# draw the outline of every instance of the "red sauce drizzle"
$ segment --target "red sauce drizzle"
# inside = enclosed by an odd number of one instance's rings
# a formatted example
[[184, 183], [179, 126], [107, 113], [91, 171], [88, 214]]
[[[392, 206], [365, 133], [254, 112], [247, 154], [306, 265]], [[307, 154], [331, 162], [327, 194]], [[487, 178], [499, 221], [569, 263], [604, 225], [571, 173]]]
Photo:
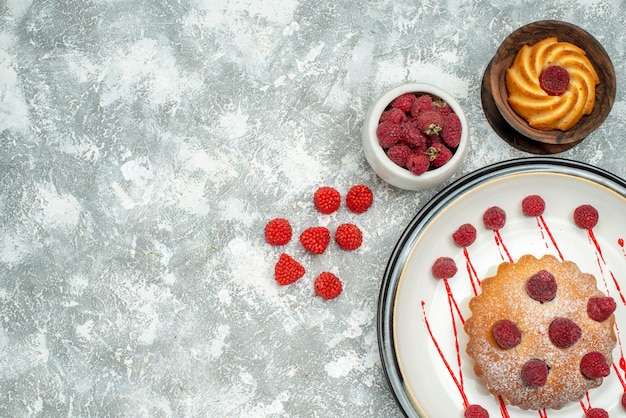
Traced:
[[472, 286], [473, 292], [475, 296], [479, 293], [477, 287], [480, 287], [481, 282], [470, 258], [469, 253], [466, 247], [463, 247], [463, 251], [466, 262], [466, 267], [470, 281]]
[[[537, 222], [539, 227], [541, 231], [542, 237], [544, 237], [544, 231], [545, 231], [557, 252], [561, 261], [564, 261], [564, 258], [555, 239], [550, 230], [545, 220], [542, 215], [541, 215], [537, 217]], [[548, 248], [548, 243], [546, 240], [546, 248]]]
[[[466, 408], [470, 405], [463, 387], [462, 380], [462, 373], [459, 369], [459, 373], [461, 377], [460, 379], [457, 378], [450, 365], [444, 355], [436, 339], [433, 334], [428, 320], [425, 311], [425, 302], [421, 300], [422, 313], [423, 319], [429, 335], [437, 351], [449, 373], [454, 382], [458, 389], [463, 399], [464, 408]], [[460, 351], [457, 343], [457, 356], [461, 357], [460, 356]]]
[[496, 243], [500, 250], [500, 254], [503, 260], [507, 261], [502, 253], [503, 250], [505, 252], [509, 262], [513, 263], [514, 262], [507, 248], [502, 239], [502, 237], [499, 230], [494, 230], [494, 236]]
[[509, 412], [508, 411], [507, 406], [502, 397], [503, 396], [498, 396], [499, 403], [500, 407], [501, 416], [504, 418], [510, 418]]
[[542, 409], [544, 410], [538, 410], [539, 417], [543, 418], [547, 418], [548, 416], [546, 409]]
[[619, 364], [619, 368], [613, 363], [612, 365], [615, 371], [617, 377], [625, 392], [626, 392], [626, 360], [624, 356], [623, 347], [621, 339], [621, 334], [617, 322], [615, 322], [615, 328], [620, 355]]
[[[595, 248], [596, 250], [596, 257], [598, 265], [604, 278], [604, 273], [603, 266], [607, 265], [605, 260], [603, 256], [601, 248], [594, 234], [592, 229], [587, 229], [588, 238]], [[622, 302], [626, 307], [626, 299], [624, 295], [621, 290], [621, 287], [614, 274], [610, 269], [609, 272], [615, 287], [620, 296]], [[607, 287], [607, 293], [610, 294], [610, 293]]]

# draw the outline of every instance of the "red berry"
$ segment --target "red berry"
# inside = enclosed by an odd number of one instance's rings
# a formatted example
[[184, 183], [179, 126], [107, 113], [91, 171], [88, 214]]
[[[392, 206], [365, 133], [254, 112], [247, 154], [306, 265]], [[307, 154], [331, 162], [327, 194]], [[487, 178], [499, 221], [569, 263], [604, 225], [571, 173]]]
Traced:
[[396, 144], [388, 149], [386, 152], [387, 157], [395, 164], [401, 167], [406, 167], [406, 163], [408, 158], [412, 153], [410, 147], [406, 145], [402, 144]]
[[547, 364], [543, 360], [537, 359], [531, 359], [526, 362], [522, 367], [521, 374], [522, 381], [528, 386], [535, 388], [545, 385], [549, 371]]
[[388, 122], [383, 122], [378, 125], [377, 130], [377, 135], [380, 146], [384, 149], [386, 149], [399, 142], [402, 136], [402, 130], [401, 125]]
[[437, 134], [441, 131], [443, 124], [443, 117], [440, 113], [435, 110], [425, 111], [420, 113], [416, 116], [418, 127], [422, 132], [428, 135], [433, 134]]
[[336, 276], [332, 273], [328, 272], [323, 272], [314, 280], [314, 290], [316, 295], [328, 300], [335, 298], [342, 292], [343, 286], [341, 280]]
[[357, 225], [349, 223], [345, 223], [338, 226], [335, 232], [335, 240], [340, 247], [345, 250], [349, 251], [354, 250], [360, 247], [362, 243], [363, 236], [362, 232]]
[[611, 316], [616, 309], [616, 304], [615, 300], [611, 297], [603, 297], [593, 297], [588, 300], [587, 307], [587, 312], [589, 317], [595, 321], [599, 322], [603, 322]]
[[472, 404], [467, 407], [464, 412], [464, 418], [489, 418], [489, 414], [488, 411], [481, 406], [476, 404]]
[[496, 230], [500, 229], [505, 225], [506, 219], [506, 214], [504, 210], [497, 206], [489, 207], [484, 213], [482, 218], [486, 228], [492, 230]]
[[460, 226], [452, 235], [454, 241], [457, 246], [462, 247], [467, 247], [471, 245], [475, 241], [476, 237], [476, 229], [471, 224], [467, 223]]
[[274, 279], [281, 285], [287, 285], [296, 281], [305, 274], [305, 268], [288, 254], [282, 253], [279, 258], [279, 259], [274, 268]]
[[517, 324], [510, 320], [506, 319], [498, 320], [493, 326], [492, 329], [493, 336], [500, 347], [504, 349], [510, 349], [515, 347], [520, 344], [522, 337], [522, 333], [518, 327]]
[[568, 348], [575, 344], [580, 338], [582, 334], [581, 328], [569, 318], [558, 317], [554, 319], [550, 324], [548, 330], [549, 337], [554, 345], [560, 348]]
[[427, 150], [426, 152], [432, 165], [435, 167], [441, 167], [451, 159], [453, 155], [450, 149], [449, 149], [442, 143], [433, 143]]
[[408, 119], [407, 115], [401, 110], [397, 108], [391, 108], [391, 109], [384, 111], [381, 116], [379, 120], [379, 124], [385, 122], [389, 122], [393, 124], [397, 124], [398, 125], [404, 122]]
[[402, 132], [400, 141], [404, 144], [418, 151], [426, 149], [427, 138], [417, 127], [415, 121], [410, 121], [402, 124], [401, 126]]
[[317, 189], [314, 195], [314, 204], [316, 208], [320, 213], [325, 214], [330, 214], [338, 210], [340, 206], [341, 202], [341, 197], [339, 192], [335, 189], [331, 187], [324, 186]]
[[434, 263], [431, 270], [435, 278], [442, 279], [449, 279], [453, 277], [457, 273], [458, 269], [455, 262], [452, 258], [448, 257], [439, 257]]
[[264, 232], [267, 244], [268, 243], [275, 246], [287, 244], [291, 239], [292, 235], [292, 228], [288, 220], [283, 218], [276, 218], [271, 220], [266, 224]]
[[401, 110], [405, 113], [410, 113], [413, 104], [416, 99], [415, 95], [411, 93], [406, 93], [398, 97], [393, 100], [390, 105], [393, 108], [397, 108]]
[[583, 356], [580, 362], [580, 369], [583, 375], [591, 379], [607, 377], [610, 373], [610, 368], [603, 354], [599, 352], [590, 352]]
[[555, 278], [551, 273], [545, 270], [541, 270], [530, 277], [526, 284], [526, 291], [531, 298], [541, 303], [548, 302], [555, 298], [557, 290], [557, 284]]
[[412, 153], [407, 159], [406, 163], [406, 167], [412, 174], [416, 175], [420, 175], [426, 172], [430, 167], [430, 161], [427, 155], [422, 153]]
[[330, 241], [330, 232], [327, 227], [320, 226], [318, 227], [311, 227], [304, 230], [301, 234], [299, 238], [302, 246], [307, 250], [315, 254], [321, 254], [324, 252]]
[[570, 81], [570, 77], [568, 71], [560, 66], [554, 65], [546, 68], [539, 76], [539, 83], [541, 88], [550, 96], [560, 96], [566, 91]]
[[415, 117], [422, 113], [426, 111], [432, 111], [436, 110], [435, 104], [432, 97], [428, 94], [424, 94], [417, 97], [413, 104], [410, 112], [413, 117]]
[[351, 212], [358, 213], [363, 213], [367, 211], [371, 206], [373, 202], [373, 192], [365, 185], [362, 184], [351, 187], [346, 196], [346, 204], [348, 208]]
[[453, 113], [453, 109], [444, 100], [437, 98], [439, 99], [434, 100], [434, 104], [435, 108], [438, 112], [444, 116], [449, 115], [447, 114]]
[[599, 216], [598, 212], [593, 206], [586, 204], [576, 207], [574, 214], [574, 221], [576, 225], [580, 228], [585, 229], [592, 229], [597, 224]]
[[523, 214], [527, 216], [536, 217], [542, 215], [545, 209], [545, 203], [542, 197], [538, 195], [530, 195], [525, 197], [522, 201], [522, 210]]
[[585, 417], [586, 418], [609, 418], [609, 415], [607, 411], [601, 408], [591, 408], [586, 412]]
[[443, 141], [448, 147], [454, 148], [458, 147], [461, 139], [462, 127], [461, 122], [458, 116], [454, 113], [449, 113], [443, 117], [443, 125], [440, 134]]
[[624, 409], [626, 409], [626, 393], [625, 391], [622, 395], [621, 400], [620, 399], [621, 403], [621, 404]]

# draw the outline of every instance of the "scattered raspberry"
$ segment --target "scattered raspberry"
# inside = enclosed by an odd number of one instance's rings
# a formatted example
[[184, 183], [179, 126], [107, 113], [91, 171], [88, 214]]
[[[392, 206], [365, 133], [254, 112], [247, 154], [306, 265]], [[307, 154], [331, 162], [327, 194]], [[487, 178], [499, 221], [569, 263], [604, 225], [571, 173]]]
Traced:
[[424, 173], [428, 170], [430, 166], [430, 162], [429, 158], [426, 154], [420, 153], [412, 153], [407, 159], [406, 163], [406, 167], [409, 171], [415, 175], [420, 175]]
[[282, 253], [279, 258], [279, 259], [274, 268], [274, 279], [281, 285], [287, 285], [296, 281], [305, 274], [305, 268], [293, 258], [286, 253]]
[[581, 328], [569, 318], [558, 317], [554, 319], [549, 326], [548, 333], [550, 339], [554, 345], [560, 348], [568, 348], [575, 344], [580, 338], [582, 334]]
[[553, 65], [546, 68], [539, 76], [539, 83], [541, 88], [550, 96], [560, 96], [566, 91], [569, 84], [570, 78], [568, 71], [564, 68], [560, 66]]
[[505, 224], [506, 220], [506, 214], [504, 210], [497, 206], [494, 206], [489, 208], [484, 212], [483, 216], [483, 220], [486, 228], [492, 230], [498, 230], [502, 228]]
[[402, 132], [401, 125], [388, 122], [383, 122], [378, 125], [377, 130], [377, 135], [380, 146], [384, 149], [386, 149], [399, 142], [402, 136]]
[[475, 241], [476, 237], [476, 229], [471, 224], [467, 223], [460, 226], [452, 235], [454, 241], [457, 246], [462, 247], [467, 247], [471, 245]]
[[335, 232], [335, 240], [340, 247], [345, 250], [349, 251], [354, 250], [360, 247], [362, 243], [363, 236], [362, 232], [357, 225], [349, 223], [345, 223], [338, 226]]
[[431, 270], [435, 278], [442, 279], [449, 279], [453, 277], [457, 273], [458, 269], [455, 262], [452, 258], [448, 257], [439, 257], [434, 263]]
[[311, 227], [304, 230], [301, 234], [299, 238], [302, 245], [305, 249], [315, 254], [321, 254], [324, 252], [330, 241], [330, 231], [326, 227], [320, 226], [318, 227]]
[[416, 96], [411, 93], [406, 93], [398, 97], [393, 100], [390, 105], [393, 108], [397, 108], [401, 110], [405, 113], [410, 113], [414, 102], [416, 100]]
[[603, 354], [599, 352], [591, 352], [584, 355], [581, 360], [580, 365], [580, 369], [583, 374], [587, 377], [593, 379], [598, 378], [602, 378], [608, 376], [610, 372], [610, 368]]
[[396, 144], [388, 149], [386, 152], [387, 157], [393, 162], [397, 165], [404, 168], [407, 164], [407, 160], [409, 156], [410, 156], [412, 152], [410, 147], [406, 145], [402, 144]]
[[443, 116], [445, 116], [453, 112], [452, 108], [444, 100], [437, 98], [439, 99], [434, 100], [435, 111], [436, 109]]
[[405, 122], [408, 118], [405, 112], [397, 108], [391, 108], [391, 109], [384, 111], [381, 115], [379, 120], [379, 124], [384, 123], [382, 122], [387, 122], [398, 125]]
[[426, 111], [419, 113], [416, 117], [418, 128], [424, 133], [428, 135], [433, 134], [437, 134], [441, 131], [443, 124], [443, 116], [438, 112], [434, 110]]
[[626, 409], [626, 393], [625, 391], [622, 395], [621, 400], [621, 404], [624, 409]]
[[532, 217], [536, 217], [542, 215], [545, 209], [545, 203], [542, 197], [538, 195], [530, 195], [525, 197], [522, 201], [522, 211], [524, 215]]
[[316, 295], [328, 300], [336, 298], [342, 292], [343, 288], [341, 280], [336, 276], [332, 273], [328, 272], [323, 272], [314, 280], [314, 290]]
[[609, 318], [613, 313], [616, 309], [616, 304], [615, 300], [611, 297], [606, 297], [593, 297], [588, 300], [587, 309], [588, 316], [595, 321], [602, 322]]
[[489, 418], [489, 415], [488, 411], [481, 406], [476, 404], [472, 404], [474, 405], [470, 405], [465, 409], [464, 414], [464, 418]]
[[586, 412], [585, 417], [586, 418], [609, 418], [609, 415], [607, 411], [601, 408], [591, 408]]
[[424, 94], [418, 97], [417, 97], [413, 104], [410, 112], [413, 117], [415, 117], [421, 113], [428, 111], [432, 111], [436, 110], [434, 102], [432, 97], [428, 94]]
[[528, 386], [535, 388], [545, 385], [549, 371], [549, 367], [547, 365], [543, 360], [537, 359], [531, 359], [526, 362], [522, 367], [521, 374], [522, 381]]
[[425, 135], [418, 129], [416, 123], [412, 120], [401, 125], [402, 132], [400, 141], [404, 144], [408, 146], [413, 148], [418, 151], [427, 149], [427, 139]]
[[320, 213], [325, 214], [330, 214], [338, 210], [340, 206], [341, 202], [341, 197], [339, 192], [335, 189], [331, 187], [324, 186], [317, 189], [314, 195], [314, 204], [316, 208]]
[[576, 207], [574, 214], [574, 221], [576, 225], [580, 228], [585, 229], [592, 229], [597, 224], [599, 216], [598, 212], [593, 206], [586, 204]]
[[365, 185], [362, 184], [353, 186], [348, 192], [346, 196], [346, 203], [349, 210], [355, 213], [364, 213], [369, 209], [373, 202], [373, 194], [371, 190]]
[[512, 321], [507, 319], [503, 319], [498, 321], [493, 325], [492, 330], [493, 335], [496, 341], [501, 348], [506, 349], [510, 349], [515, 347], [520, 344], [522, 336], [521, 332], [517, 325]]
[[531, 298], [541, 303], [548, 302], [555, 298], [557, 290], [557, 284], [553, 275], [549, 272], [545, 270], [541, 270], [529, 278], [526, 284], [526, 291]]
[[433, 143], [426, 152], [428, 156], [430, 161], [434, 167], [441, 167], [451, 159], [453, 155], [451, 151], [442, 143]]
[[461, 122], [458, 116], [454, 113], [450, 113], [443, 116], [443, 125], [440, 134], [443, 141], [448, 147], [454, 148], [458, 147], [461, 140], [461, 136], [462, 130]]
[[288, 220], [283, 218], [276, 218], [271, 220], [266, 224], [264, 232], [267, 243], [277, 246], [286, 244], [291, 240], [292, 236], [292, 228]]

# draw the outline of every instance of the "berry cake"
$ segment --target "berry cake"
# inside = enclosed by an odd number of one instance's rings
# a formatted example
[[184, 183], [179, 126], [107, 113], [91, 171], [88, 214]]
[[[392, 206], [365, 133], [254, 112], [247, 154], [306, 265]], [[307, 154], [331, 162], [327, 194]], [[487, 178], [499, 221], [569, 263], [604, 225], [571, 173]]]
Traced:
[[509, 404], [525, 409], [559, 409], [569, 402], [580, 400], [587, 391], [600, 385], [609, 372], [616, 340], [614, 329], [615, 301], [598, 290], [594, 276], [581, 271], [573, 261], [561, 261], [550, 254], [539, 259], [531, 255], [524, 255], [516, 263], [502, 262], [494, 276], [484, 279], [481, 284], [482, 292], [469, 301], [471, 315], [466, 321], [464, 327], [469, 337], [466, 350], [474, 362], [474, 373], [484, 381], [489, 391]]
[[517, 54], [511, 66], [506, 71], [506, 85], [508, 93], [508, 101], [512, 109], [535, 129], [544, 130], [558, 129], [565, 131], [571, 129], [583, 116], [591, 113], [595, 104], [595, 87], [600, 81], [593, 66], [582, 49], [568, 42], [560, 42], [555, 36], [538, 42], [532, 46], [524, 45]]

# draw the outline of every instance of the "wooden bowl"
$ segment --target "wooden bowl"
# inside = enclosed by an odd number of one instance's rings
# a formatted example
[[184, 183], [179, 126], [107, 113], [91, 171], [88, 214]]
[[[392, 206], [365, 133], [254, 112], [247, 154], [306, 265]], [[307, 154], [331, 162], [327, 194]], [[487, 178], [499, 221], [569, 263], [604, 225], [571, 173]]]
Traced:
[[[616, 78], [613, 65], [605, 49], [594, 37], [584, 30], [572, 24], [560, 21], [546, 20], [532, 23], [519, 28], [508, 36], [501, 44], [489, 65], [485, 77], [488, 78], [487, 94], [491, 94], [499, 115], [488, 115], [489, 107], [484, 106], [488, 119], [500, 116], [516, 131], [524, 138], [530, 140], [530, 146], [533, 140], [550, 146], [546, 149], [563, 150], [578, 143], [596, 129], [607, 117], [613, 105], [616, 91]], [[583, 117], [574, 127], [566, 131], [556, 130], [540, 130], [530, 127], [528, 122], [515, 113], [508, 103], [508, 94], [505, 81], [506, 70], [510, 67], [516, 55], [524, 44], [532, 45], [548, 37], [557, 37], [559, 41], [569, 42], [585, 50], [588, 58], [594, 67], [601, 81], [596, 87], [596, 101], [592, 113]], [[495, 124], [490, 120], [491, 126]]]

